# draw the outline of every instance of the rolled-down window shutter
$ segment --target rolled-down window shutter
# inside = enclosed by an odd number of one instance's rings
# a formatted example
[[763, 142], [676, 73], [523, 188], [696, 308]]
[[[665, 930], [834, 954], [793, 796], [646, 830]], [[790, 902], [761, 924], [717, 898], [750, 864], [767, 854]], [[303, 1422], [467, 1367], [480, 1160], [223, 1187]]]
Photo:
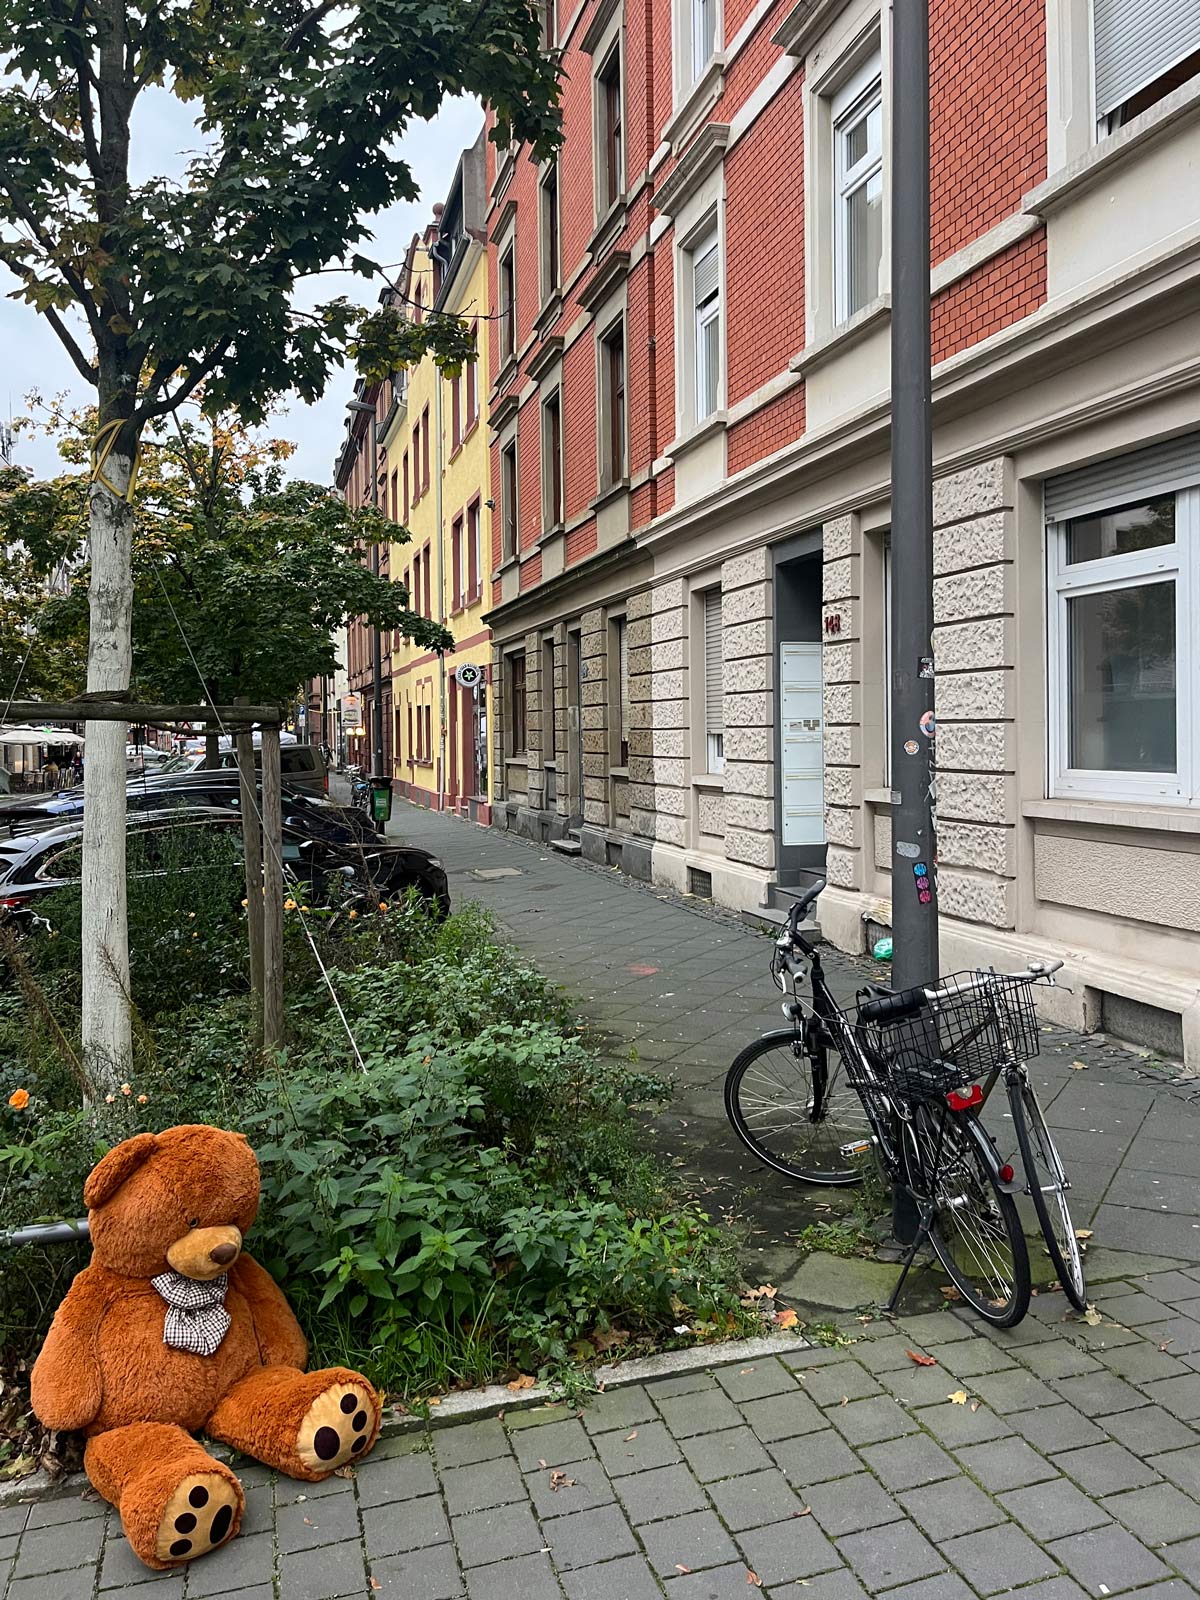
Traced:
[[627, 622], [623, 618], [618, 625], [619, 636], [620, 710], [620, 735], [622, 739], [627, 738], [630, 728], [630, 696], [628, 630]]
[[706, 591], [704, 613], [705, 723], [706, 733], [720, 735], [724, 732], [723, 709], [722, 598], [720, 589]]
[[1195, 0], [1094, 0], [1094, 40], [1096, 117], [1103, 118], [1200, 48], [1200, 7]]
[[694, 258], [693, 276], [696, 308], [701, 308], [718, 290], [719, 281], [717, 245], [715, 239], [711, 245], [697, 252]]
[[1200, 433], [1192, 433], [1134, 452], [1112, 456], [1045, 482], [1045, 513], [1047, 521], [1059, 521], [1090, 514], [1200, 484]]

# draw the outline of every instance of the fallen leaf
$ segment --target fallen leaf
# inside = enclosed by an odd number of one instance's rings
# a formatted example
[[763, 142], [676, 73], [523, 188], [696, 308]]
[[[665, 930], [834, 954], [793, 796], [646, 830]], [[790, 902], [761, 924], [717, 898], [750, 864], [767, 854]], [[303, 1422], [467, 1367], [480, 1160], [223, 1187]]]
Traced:
[[948, 1398], [951, 1403], [958, 1405], [966, 1405], [968, 1398], [967, 1392], [961, 1389], [951, 1393]]
[[804, 1517], [812, 1515], [812, 1507], [807, 1505], [802, 1508], [793, 1512], [793, 1517]]
[[905, 1351], [906, 1356], [917, 1365], [923, 1367], [933, 1367], [938, 1364], [935, 1358], [921, 1353], [916, 1352], [910, 1349]]
[[978, 1400], [971, 1402], [970, 1409], [973, 1414], [978, 1411], [980, 1403]]
[[738, 1374], [743, 1376], [752, 1374], [757, 1369], [752, 1366], [740, 1370], [742, 1371]]
[[774, 1320], [779, 1327], [786, 1329], [794, 1327], [798, 1324], [798, 1315], [794, 1309], [788, 1308], [776, 1313]]
[[1088, 1070], [1087, 1064], [1078, 1060], [1070, 1062], [1070, 1069], [1079, 1071]]
[[434, 1396], [427, 1399], [426, 1404], [432, 1407], [440, 1406], [442, 1402], [442, 1397], [438, 1396]]
[[748, 1585], [760, 1588], [762, 1587], [762, 1579], [752, 1570], [748, 1569], [746, 1581]]
[[1089, 1304], [1082, 1317], [1082, 1321], [1092, 1327], [1100, 1325], [1103, 1319], [1101, 1314], [1094, 1305]]
[[373, 1575], [369, 1579], [370, 1587], [373, 1591], [379, 1591], [383, 1587], [379, 1580]]
[[748, 1289], [741, 1299], [741, 1304], [751, 1304], [760, 1299], [773, 1299], [778, 1293], [776, 1286], [765, 1284], [757, 1287]]
[[316, 1525], [306, 1515], [303, 1519], [304, 1524], [311, 1527]]
[[1158, 1347], [1160, 1353], [1164, 1353], [1169, 1349], [1167, 1348], [1176, 1341], [1172, 1338], [1160, 1343]]
[[960, 1291], [954, 1285], [944, 1285], [940, 1287], [940, 1294], [948, 1301], [956, 1301], [962, 1298]]
[[506, 1385], [508, 1390], [515, 1393], [532, 1389], [536, 1383], [535, 1377], [528, 1375], [521, 1375]]
[[635, 1429], [625, 1436], [625, 1442], [632, 1441], [638, 1437], [638, 1431]]
[[355, 1476], [354, 1470], [351, 1466], [348, 1465], [335, 1469], [333, 1475], [340, 1478], [353, 1480]]
[[1093, 1235], [1093, 1230], [1078, 1228], [1074, 1230], [1076, 1239], [1082, 1241], [1090, 1239]]
[[544, 1458], [539, 1458], [538, 1464], [539, 1468], [544, 1469], [548, 1468], [548, 1461]]
[[568, 1476], [562, 1470], [556, 1469], [551, 1473], [549, 1488], [554, 1492], [577, 1485], [577, 1480]]
[[688, 1566], [682, 1563], [676, 1563], [675, 1567], [678, 1572], [682, 1574], [688, 1574], [693, 1570]]
[[848, 1395], [843, 1395], [839, 1404], [844, 1407], [849, 1404], [849, 1399]]

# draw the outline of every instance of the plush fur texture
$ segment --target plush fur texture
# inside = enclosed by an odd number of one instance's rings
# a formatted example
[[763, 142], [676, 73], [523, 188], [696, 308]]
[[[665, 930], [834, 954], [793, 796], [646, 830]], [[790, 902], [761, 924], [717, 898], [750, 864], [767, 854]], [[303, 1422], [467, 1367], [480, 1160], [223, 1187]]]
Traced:
[[[382, 1409], [368, 1380], [343, 1368], [305, 1374], [307, 1343], [283, 1294], [262, 1266], [238, 1251], [258, 1212], [258, 1164], [244, 1136], [200, 1125], [128, 1139], [103, 1158], [84, 1186], [93, 1243], [93, 1262], [76, 1277], [55, 1318], [32, 1373], [33, 1410], [47, 1427], [84, 1431], [90, 1437], [84, 1464], [96, 1489], [120, 1510], [129, 1544], [149, 1567], [179, 1566], [236, 1534], [244, 1502], [235, 1476], [188, 1436], [200, 1430], [292, 1476], [315, 1482], [367, 1453], [378, 1434]], [[214, 1355], [205, 1357], [163, 1343], [166, 1305], [149, 1280], [170, 1269], [202, 1281], [229, 1272], [225, 1308], [232, 1322]]]

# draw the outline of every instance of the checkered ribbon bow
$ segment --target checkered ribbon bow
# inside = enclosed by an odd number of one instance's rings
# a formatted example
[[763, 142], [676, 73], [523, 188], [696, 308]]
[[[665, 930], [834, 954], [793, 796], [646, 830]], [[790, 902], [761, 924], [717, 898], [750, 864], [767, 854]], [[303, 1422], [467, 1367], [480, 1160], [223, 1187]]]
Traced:
[[163, 1339], [167, 1346], [209, 1357], [216, 1352], [232, 1320], [224, 1305], [229, 1276], [224, 1273], [206, 1282], [197, 1281], [174, 1271], [169, 1271], [151, 1279], [152, 1285], [167, 1305]]

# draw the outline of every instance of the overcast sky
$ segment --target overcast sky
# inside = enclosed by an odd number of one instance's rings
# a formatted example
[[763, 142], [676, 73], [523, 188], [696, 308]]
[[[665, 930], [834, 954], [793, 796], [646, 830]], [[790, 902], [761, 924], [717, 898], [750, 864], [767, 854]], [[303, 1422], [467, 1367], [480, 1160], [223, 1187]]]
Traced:
[[[433, 203], [444, 198], [462, 150], [475, 142], [483, 115], [477, 103], [466, 99], [448, 102], [434, 122], [412, 125], [401, 146], [422, 194], [418, 204], [401, 203], [366, 221], [375, 238], [356, 247], [383, 265], [401, 262], [413, 234], [429, 220]], [[32, 389], [47, 397], [66, 391], [69, 404], [82, 404], [94, 397], [75, 370], [52, 330], [32, 307], [6, 297], [16, 280], [0, 265], [0, 406], [6, 418], [25, 412], [24, 396]], [[294, 440], [299, 448], [288, 466], [293, 475], [328, 484], [340, 440], [345, 403], [350, 397], [354, 375], [344, 369], [333, 373], [322, 399], [311, 407], [293, 399], [271, 425], [272, 434]], [[132, 165], [135, 182], [157, 173], [177, 175], [199, 143], [186, 108], [163, 91], [149, 90], [141, 96], [133, 130]], [[299, 286], [298, 303], [311, 304], [343, 293], [361, 304], [374, 305], [379, 288], [356, 276], [326, 273]], [[15, 459], [43, 476], [61, 467], [53, 445], [44, 438], [22, 435]]]

